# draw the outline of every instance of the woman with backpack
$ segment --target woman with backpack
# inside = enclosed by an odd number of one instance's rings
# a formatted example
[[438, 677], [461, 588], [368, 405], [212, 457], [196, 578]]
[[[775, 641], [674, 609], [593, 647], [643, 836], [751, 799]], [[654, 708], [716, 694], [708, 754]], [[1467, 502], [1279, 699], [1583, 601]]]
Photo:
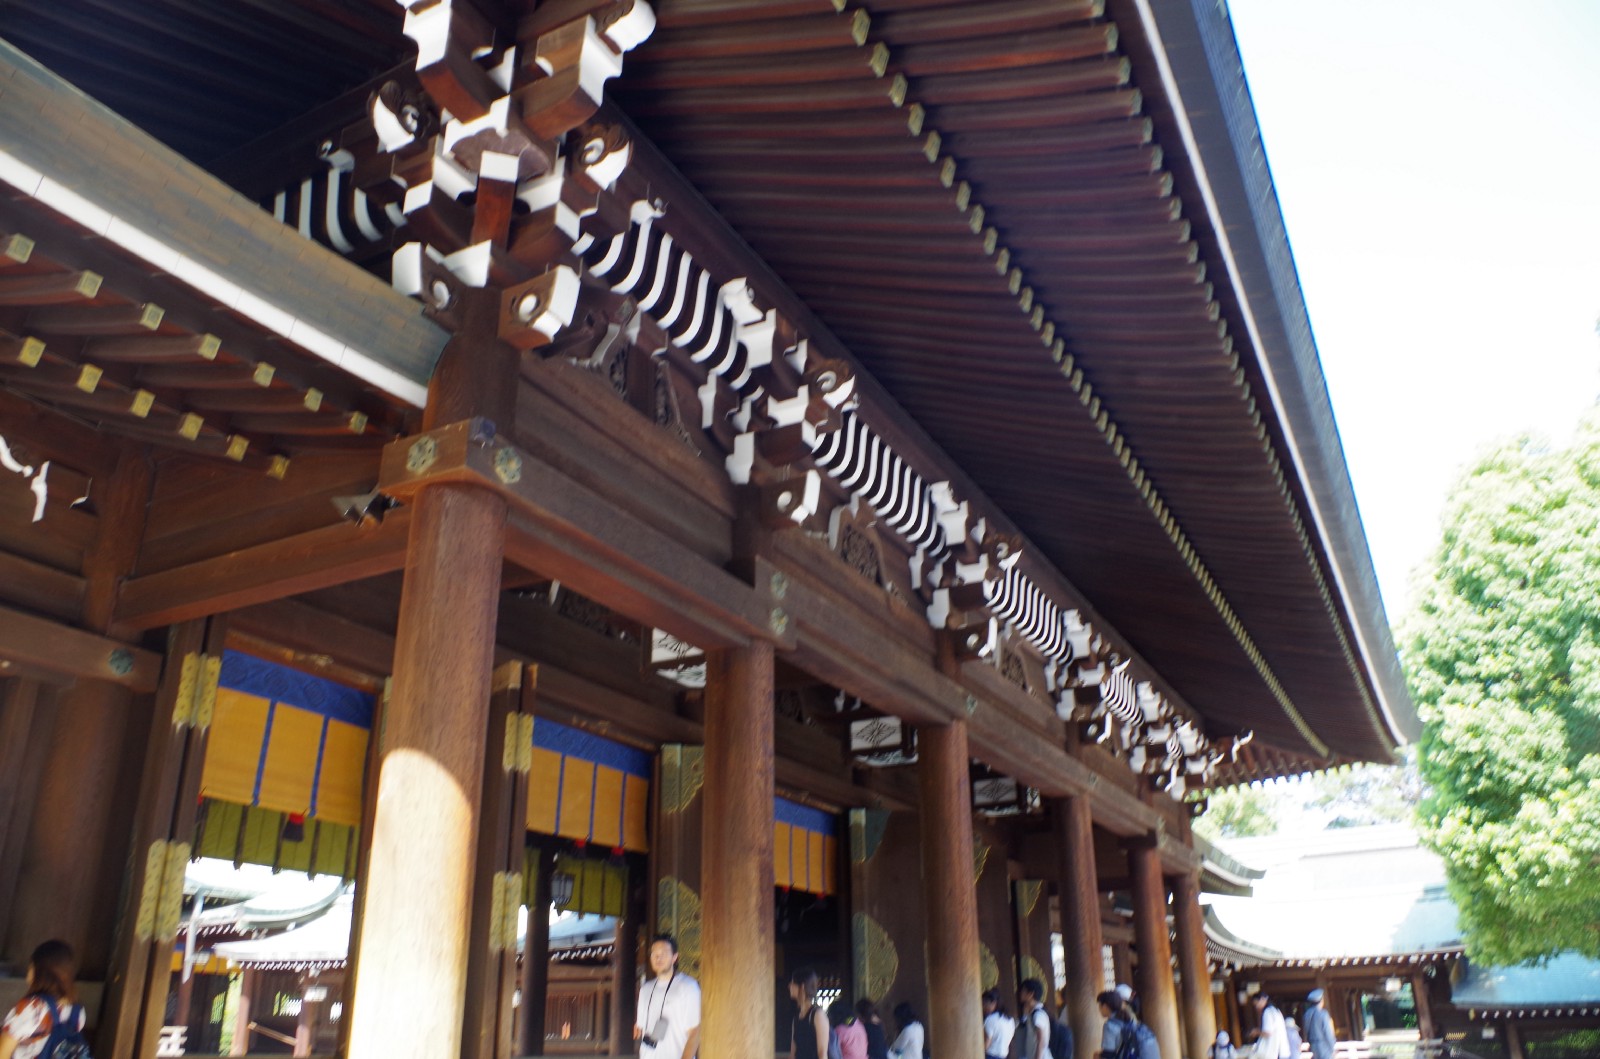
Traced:
[[1105, 1018], [1100, 1053], [1101, 1059], [1160, 1059], [1160, 1050], [1154, 1033], [1136, 1019], [1124, 998], [1115, 990], [1098, 993], [1097, 1000], [1101, 1014]]
[[74, 955], [70, 946], [63, 941], [51, 940], [39, 945], [30, 956], [27, 974], [27, 995], [12, 1008], [0, 1026], [0, 1059], [88, 1059], [88, 1050], [82, 1034], [86, 1019], [84, 1008], [76, 1002]]

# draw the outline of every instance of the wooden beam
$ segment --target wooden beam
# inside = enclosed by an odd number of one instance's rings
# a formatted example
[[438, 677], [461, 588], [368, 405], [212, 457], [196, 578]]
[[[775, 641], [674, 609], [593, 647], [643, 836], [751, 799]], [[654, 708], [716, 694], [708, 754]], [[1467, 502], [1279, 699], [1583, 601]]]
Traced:
[[404, 509], [392, 511], [376, 527], [341, 523], [125, 582], [113, 624], [119, 627], [140, 630], [280, 599], [305, 592], [392, 572], [402, 568], [411, 513]]
[[21, 606], [54, 619], [74, 624], [81, 615], [86, 583], [82, 577], [44, 564], [31, 561], [6, 551], [0, 551], [0, 600]]
[[970, 715], [970, 745], [975, 756], [1003, 767], [1006, 772], [1049, 796], [1085, 794], [1091, 799], [1096, 822], [1120, 835], [1140, 835], [1165, 827], [1161, 814], [1068, 753], [1061, 723], [1004, 680], [979, 672], [982, 667], [965, 666], [956, 679], [934, 669], [934, 636], [921, 614], [896, 602], [863, 579], [842, 574], [833, 553], [800, 534], [780, 533], [770, 538], [768, 557], [758, 564], [757, 585], [770, 582], [772, 574], [782, 574], [787, 585], [781, 605], [791, 617], [797, 641], [789, 660], [813, 675], [863, 699], [876, 708], [915, 723], [938, 723]]
[[457, 422], [389, 445], [384, 452], [378, 487], [387, 494], [404, 500], [432, 481], [457, 481], [490, 487], [503, 495], [512, 509], [506, 560], [571, 584], [578, 592], [631, 618], [668, 631], [701, 647], [737, 646], [757, 637], [786, 638], [770, 630], [771, 608], [759, 585], [754, 588], [654, 527], [573, 481], [569, 476], [507, 442], [500, 441], [481, 420]]
[[319, 609], [300, 600], [282, 599], [232, 611], [229, 620], [230, 635], [239, 635], [269, 642], [280, 648], [329, 659], [338, 666], [358, 671], [370, 679], [386, 677], [392, 670], [394, 645], [392, 635]]
[[156, 688], [161, 669], [161, 657], [155, 653], [6, 607], [0, 607], [0, 675], [4, 675], [10, 663], [31, 666], [72, 677], [104, 681], [126, 687], [137, 692], [149, 692]]

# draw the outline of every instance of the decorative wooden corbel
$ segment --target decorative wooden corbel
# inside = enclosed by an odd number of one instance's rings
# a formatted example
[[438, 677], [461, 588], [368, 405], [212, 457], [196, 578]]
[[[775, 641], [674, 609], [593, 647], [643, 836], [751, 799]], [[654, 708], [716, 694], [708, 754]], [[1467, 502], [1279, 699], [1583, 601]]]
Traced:
[[[602, 102], [605, 82], [621, 73], [623, 56], [650, 36], [655, 26], [655, 14], [646, 0], [618, 0], [600, 7], [598, 14], [572, 20], [539, 32], [530, 63], [526, 61], [519, 73], [528, 75], [526, 82], [519, 84], [513, 95], [526, 123], [536, 134], [555, 139], [592, 116]], [[540, 28], [537, 22], [526, 20], [518, 30], [526, 32]]]

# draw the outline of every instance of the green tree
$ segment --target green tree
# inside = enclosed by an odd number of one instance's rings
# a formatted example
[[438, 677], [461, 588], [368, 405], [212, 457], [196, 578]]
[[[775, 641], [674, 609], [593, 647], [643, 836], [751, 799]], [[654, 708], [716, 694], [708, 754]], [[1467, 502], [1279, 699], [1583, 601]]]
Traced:
[[1399, 765], [1363, 764], [1316, 774], [1308, 779], [1310, 795], [1305, 802], [1306, 809], [1316, 810], [1325, 815], [1327, 830], [1411, 821], [1415, 816], [1423, 790], [1414, 750], [1408, 749], [1404, 763]]
[[1205, 813], [1195, 821], [1195, 830], [1209, 840], [1250, 837], [1275, 833], [1279, 826], [1274, 810], [1274, 798], [1266, 789], [1258, 786], [1242, 785], [1208, 792], [1205, 796], [1208, 803]]
[[1494, 450], [1465, 475], [1446, 506], [1443, 541], [1401, 638], [1414, 697], [1424, 722], [1419, 765], [1430, 790], [1419, 812], [1424, 840], [1442, 855], [1470, 955], [1494, 963], [1527, 962], [1569, 950], [1600, 958], [1600, 412], [1592, 412], [1580, 426], [1571, 448], [1557, 452], [1524, 438]]

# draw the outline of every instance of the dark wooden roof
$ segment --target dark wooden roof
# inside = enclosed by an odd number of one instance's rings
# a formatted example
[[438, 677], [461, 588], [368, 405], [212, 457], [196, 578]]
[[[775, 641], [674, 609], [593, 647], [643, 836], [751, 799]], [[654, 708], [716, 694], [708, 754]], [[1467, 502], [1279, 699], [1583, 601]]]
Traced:
[[[1279, 746], [1382, 759], [1393, 741], [1357, 633], [1391, 656], [1386, 630], [1349, 610], [1333, 563], [1371, 572], [1357, 524], [1325, 543], [1287, 430], [1331, 425], [1280, 421], [1250, 292], [1236, 288], [1205, 197], [1210, 191], [1173, 122], [1171, 93], [1137, 18], [1109, 18], [1098, 2], [891, 0], [835, 14], [829, 2], [746, 6], [670, 0], [661, 4], [658, 34], [631, 59], [616, 99], [926, 429], [1165, 677], [1222, 730], [1254, 728]], [[1404, 692], [1382, 672], [1390, 707], [1406, 725]]]
[[116, 0], [0, 0], [0, 36], [175, 150], [202, 164], [224, 155], [389, 69], [414, 50], [402, 32], [401, 8], [391, 0], [140, 0], [127, 4]]
[[[1416, 724], [1398, 673], [1304, 314], [1225, 15], [1202, 21], [1186, 0], [1101, 5], [1101, 0], [867, 0], [838, 11], [833, 0], [659, 0], [657, 34], [630, 57], [612, 96], [927, 431], [1218, 733], [1252, 728], [1299, 762], [1381, 758]], [[141, 30], [106, 34], [107, 0], [59, 0], [49, 15], [0, 1], [0, 32], [192, 157], [215, 158], [403, 59], [407, 50], [392, 1], [151, 0], [138, 6]]]

